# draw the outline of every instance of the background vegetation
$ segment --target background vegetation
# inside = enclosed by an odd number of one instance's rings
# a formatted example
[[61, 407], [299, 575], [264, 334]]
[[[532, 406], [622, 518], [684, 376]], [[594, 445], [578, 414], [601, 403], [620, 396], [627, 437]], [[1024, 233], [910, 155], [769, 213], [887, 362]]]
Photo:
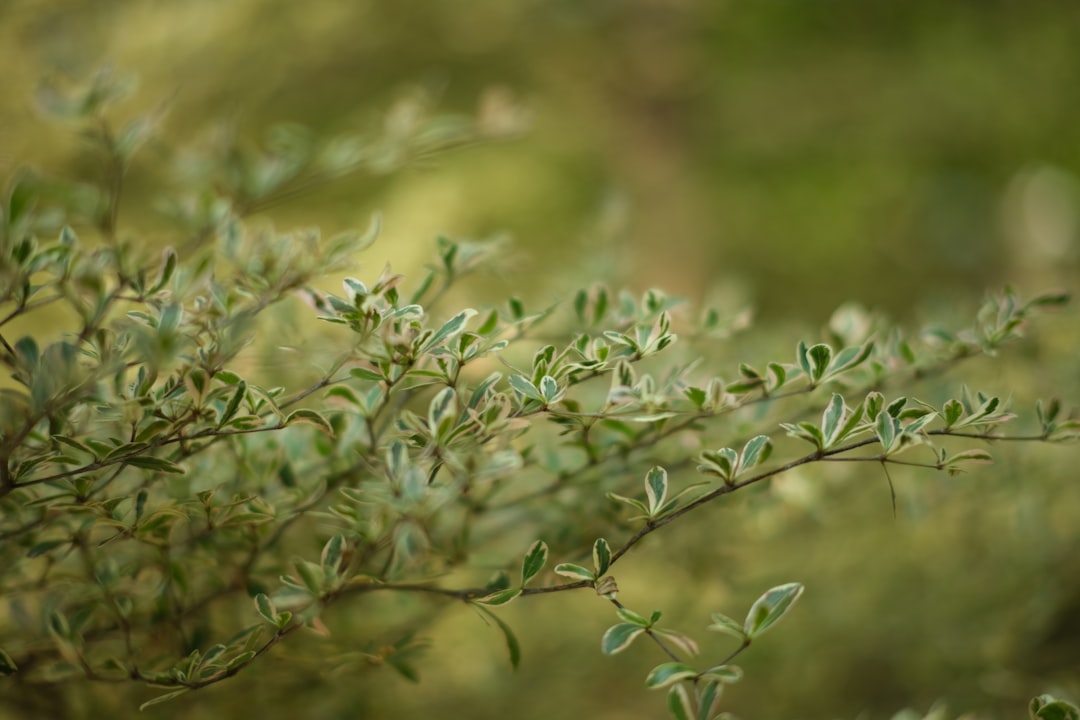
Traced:
[[[318, 224], [328, 232], [365, 224], [375, 208], [384, 212], [384, 236], [362, 259], [361, 275], [373, 279], [384, 262], [416, 279], [437, 235], [513, 238], [507, 272], [477, 279], [455, 301], [473, 305], [514, 292], [541, 306], [594, 279], [714, 301], [732, 315], [753, 306], [758, 327], [708, 350], [718, 372], [730, 373], [733, 362], [789, 355], [797, 340], [826, 322], [836, 305], [851, 299], [915, 326], [929, 316], [956, 327], [972, 313], [983, 289], [1011, 282], [1027, 295], [1046, 286], [1077, 290], [1080, 214], [1080, 52], [1075, 41], [1080, 9], [1068, 2], [791, 2], [660, 0], [625, 2], [354, 2], [40, 2], [11, 0], [0, 7], [0, 53], [7, 83], [0, 111], [0, 172], [28, 164], [47, 174], [94, 174], [92, 159], [79, 141], [41, 123], [31, 101], [43, 74], [86, 74], [105, 59], [140, 76], [139, 90], [124, 106], [134, 112], [168, 101], [165, 133], [174, 144], [201, 142], [222, 117], [256, 138], [278, 122], [297, 121], [329, 134], [382, 123], [382, 111], [424, 90], [441, 108], [511, 122], [528, 106], [533, 129], [518, 140], [446, 154], [403, 173], [366, 175], [261, 211], [281, 227]], [[777, 640], [746, 657], [747, 680], [729, 694], [731, 709], [744, 717], [884, 717], [904, 706], [926, 709], [936, 699], [993, 717], [1016, 716], [1029, 696], [1048, 690], [1080, 694], [1080, 569], [1075, 447], [994, 447], [997, 465], [955, 478], [899, 472], [896, 518], [880, 473], [857, 469], [797, 474], [756, 493], [741, 494], [647, 543], [619, 574], [620, 587], [689, 631], [715, 610], [745, 608], [763, 587], [797, 579], [808, 589]], [[309, 713], [317, 716], [652, 717], [660, 707], [643, 703], [640, 678], [656, 659], [640, 649], [611, 659], [596, 652], [611, 612], [596, 601], [569, 593], [520, 601], [506, 610], [526, 649], [522, 670], [510, 675], [496, 637], [466, 609], [440, 614], [422, 634], [434, 638], [417, 689], [383, 671], [333, 677], [320, 673], [317, 637], [264, 662], [256, 673], [163, 707], [161, 717], [194, 717], [243, 709], [272, 717]], [[963, 381], [1005, 396], [1077, 398], [1080, 373], [1075, 315], [1044, 320], [1032, 341], [1006, 351], [1005, 363], [965, 365]], [[156, 244], [169, 241], [148, 189], [164, 184], [164, 149], [151, 146], [133, 171], [123, 212]], [[77, 686], [70, 703], [89, 713], [133, 707], [146, 697]], [[256, 358], [258, 372], [282, 378], [292, 370], [271, 344]], [[925, 381], [917, 395], [955, 393], [959, 378], [948, 374]], [[281, 310], [276, 321], [299, 327], [306, 315], [297, 308]], [[364, 619], [330, 615], [328, 623], [344, 634]]]

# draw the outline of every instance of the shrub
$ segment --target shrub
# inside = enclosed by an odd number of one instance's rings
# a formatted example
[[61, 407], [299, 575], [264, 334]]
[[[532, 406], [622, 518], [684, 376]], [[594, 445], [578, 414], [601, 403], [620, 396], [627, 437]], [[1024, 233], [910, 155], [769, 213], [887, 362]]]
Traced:
[[[792, 355], [716, 377], [694, 339], [727, 337], [744, 321], [707, 309], [695, 318], [680, 301], [654, 289], [638, 296], [596, 285], [579, 290], [565, 306], [530, 308], [513, 296], [496, 308], [446, 308], [449, 289], [497, 256], [497, 246], [439, 238], [437, 261], [416, 285], [388, 271], [367, 281], [347, 277], [338, 295], [321, 290], [317, 280], [347, 267], [377, 238], [378, 220], [367, 231], [324, 238], [314, 229], [282, 233], [243, 220], [279, 200], [357, 171], [384, 171], [415, 158], [493, 135], [491, 123], [425, 116], [415, 104], [391, 114], [383, 136], [319, 142], [300, 127], [277, 128], [262, 147], [230, 139], [188, 167], [196, 170], [164, 205], [176, 224], [171, 247], [158, 256], [122, 227], [119, 213], [126, 169], [154, 126], [153, 114], [113, 129], [107, 109], [122, 87], [104, 73], [86, 88], [42, 93], [47, 110], [78, 122], [103, 157], [100, 183], [58, 183], [23, 173], [10, 181], [0, 230], [0, 349], [13, 381], [0, 395], [0, 529], [5, 610], [0, 620], [0, 663], [7, 700], [35, 708], [52, 685], [81, 680], [162, 687], [143, 708], [251, 671], [303, 629], [329, 637], [326, 609], [345, 605], [361, 614], [375, 596], [428, 597], [437, 604], [406, 605], [363, 639], [332, 637], [360, 665], [384, 666], [415, 680], [423, 626], [433, 611], [463, 602], [501, 632], [515, 667], [522, 649], [499, 607], [530, 596], [590, 589], [614, 608], [615, 622], [599, 641], [608, 655], [649, 640], [664, 658], [645, 678], [647, 688], [665, 688], [672, 717], [705, 719], [720, 713], [723, 689], [743, 675], [733, 661], [791, 609], [804, 590], [796, 581], [766, 589], [741, 621], [717, 612], [708, 628], [734, 638], [728, 655], [696, 662], [697, 642], [620, 596], [613, 572], [645, 538], [712, 502], [805, 465], [841, 462], [871, 464], [891, 490], [890, 467], [911, 466], [954, 474], [990, 460], [989, 441], [1057, 442], [1075, 439], [1080, 428], [1055, 399], [1035, 403], [1036, 429], [1009, 434], [1010, 403], [992, 392], [969, 390], [927, 402], [913, 395], [920, 380], [1012, 343], [1036, 316], [1067, 301], [1062, 292], [1022, 299], [1009, 289], [990, 297], [969, 328], [909, 334], [857, 310], [837, 315], [822, 339], [799, 341]], [[302, 353], [290, 386], [266, 386], [251, 365], [251, 343], [280, 343], [270, 310], [296, 298], [322, 322], [337, 351]], [[1076, 717], [1074, 708], [1048, 697], [1032, 700], [1032, 717]], [[493, 555], [503, 567], [492, 576], [484, 567]]]

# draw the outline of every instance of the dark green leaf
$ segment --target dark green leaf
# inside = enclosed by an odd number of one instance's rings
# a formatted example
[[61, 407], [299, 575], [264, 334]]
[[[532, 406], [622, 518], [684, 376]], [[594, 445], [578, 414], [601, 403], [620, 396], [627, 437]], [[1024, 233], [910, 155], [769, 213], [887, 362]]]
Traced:
[[14, 674], [18, 669], [17, 665], [8, 653], [1, 648], [0, 649], [0, 676], [8, 676]]
[[142, 711], [151, 706], [165, 702], [180, 696], [190, 691], [190, 688], [183, 688], [156, 697], [140, 705], [138, 710]]
[[545, 542], [537, 540], [529, 549], [526, 554], [523, 563], [521, 577], [521, 586], [523, 587], [534, 577], [541, 571], [546, 562], [548, 554], [548, 548]]
[[612, 554], [608, 542], [603, 538], [599, 538], [594, 542], [593, 551], [593, 559], [596, 578], [604, 575], [610, 566]]
[[664, 503], [667, 493], [668, 481], [666, 469], [657, 466], [650, 469], [647, 474], [645, 483], [648, 505], [648, 511], [650, 515], [655, 513]]
[[145, 455], [140, 455], [127, 458], [124, 461], [125, 464], [144, 469], [175, 474], [184, 474], [185, 470], [180, 466], [166, 459]]

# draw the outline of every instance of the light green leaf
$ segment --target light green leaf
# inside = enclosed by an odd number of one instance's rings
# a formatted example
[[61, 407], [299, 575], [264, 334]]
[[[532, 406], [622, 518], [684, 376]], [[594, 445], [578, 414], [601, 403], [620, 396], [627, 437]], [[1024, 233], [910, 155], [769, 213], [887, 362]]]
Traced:
[[743, 677], [743, 671], [739, 666], [727, 664], [722, 664], [710, 668], [703, 672], [702, 676], [722, 683], [731, 684], [740, 681]]
[[747, 636], [742, 624], [735, 620], [725, 615], [719, 613], [715, 613], [711, 615], [713, 622], [707, 629], [717, 631], [734, 637], [741, 641], [747, 640]]
[[174, 474], [184, 474], [185, 470], [180, 466], [166, 459], [145, 455], [139, 455], [124, 459], [125, 464], [143, 469]]
[[758, 435], [747, 442], [743, 448], [739, 462], [739, 470], [742, 471], [753, 467], [766, 461], [771, 454], [772, 450], [771, 439], [765, 435]]
[[515, 374], [508, 378], [509, 383], [514, 390], [526, 398], [535, 400], [541, 403], [545, 402], [544, 397], [532, 382], [523, 376]]
[[428, 411], [428, 428], [433, 438], [438, 442], [444, 442], [453, 426], [457, 416], [457, 401], [456, 390], [452, 387], [445, 387], [431, 401]]
[[823, 413], [821, 425], [821, 429], [824, 440], [824, 448], [830, 448], [836, 441], [835, 437], [840, 427], [844, 416], [845, 406], [843, 397], [835, 392]]
[[557, 381], [551, 375], [544, 375], [540, 381], [539, 390], [545, 404], [551, 404], [556, 402], [560, 399], [562, 394], [559, 389]]
[[790, 609], [803, 592], [804, 586], [799, 583], [788, 583], [770, 589], [755, 601], [747, 615], [744, 625], [744, 629], [747, 639], [753, 639], [758, 637], [780, 620]]
[[180, 696], [190, 691], [190, 688], [183, 688], [156, 697], [140, 705], [138, 710], [142, 711], [151, 706], [165, 702]]
[[879, 412], [875, 425], [875, 431], [880, 443], [882, 447], [882, 453], [886, 455], [892, 450], [895, 442], [900, 433], [899, 421], [887, 412]]
[[420, 353], [426, 353], [438, 346], [462, 331], [470, 318], [478, 313], [472, 309], [466, 309], [459, 313], [449, 320], [442, 326], [424, 343], [420, 349]]
[[666, 687], [675, 683], [694, 678], [698, 673], [693, 667], [681, 662], [668, 662], [654, 667], [647, 677], [645, 683], [647, 688], [654, 689]]
[[652, 623], [643, 616], [625, 607], [618, 607], [616, 610], [618, 617], [625, 622], [644, 628], [650, 627]]
[[349, 375], [360, 380], [367, 381], [376, 381], [376, 382], [384, 380], [383, 375], [378, 371], [364, 367], [354, 367], [349, 370]]

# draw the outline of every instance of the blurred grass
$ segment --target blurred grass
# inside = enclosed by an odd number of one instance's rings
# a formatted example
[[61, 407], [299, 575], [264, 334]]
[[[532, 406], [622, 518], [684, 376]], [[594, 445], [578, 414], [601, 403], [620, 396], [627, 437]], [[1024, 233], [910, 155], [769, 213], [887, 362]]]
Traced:
[[[542, 305], [593, 279], [666, 289], [675, 294], [755, 305], [764, 333], [718, 350], [717, 368], [786, 351], [849, 298], [912, 322], [928, 317], [963, 316], [985, 288], [1011, 282], [1027, 293], [1054, 285], [1076, 290], [1080, 258], [1080, 5], [1062, 0], [861, 3], [856, 0], [710, 0], [396, 2], [146, 1], [8, 0], [0, 6], [0, 53], [7, 97], [0, 107], [0, 175], [28, 163], [49, 174], [93, 172], [77, 140], [41, 122], [30, 101], [43, 74], [87, 75], [104, 60], [140, 76], [140, 91], [120, 109], [131, 112], [170, 101], [166, 133], [172, 143], [191, 143], [221, 118], [233, 118], [255, 137], [277, 122], [297, 120], [329, 134], [372, 122], [410, 84], [437, 89], [447, 110], [471, 111], [487, 88], [506, 87], [532, 104], [535, 129], [523, 141], [462, 151], [393, 177], [358, 178], [268, 212], [277, 225], [363, 226], [376, 208], [384, 211], [386, 231], [359, 271], [373, 277], [385, 261], [414, 276], [437, 233], [480, 237], [506, 231], [513, 236], [516, 273], [486, 278], [464, 302], [496, 301], [512, 290]], [[926, 708], [937, 696], [996, 718], [1016, 715], [1029, 695], [1059, 686], [1080, 694], [1080, 634], [1071, 618], [1080, 611], [1075, 448], [994, 447], [1000, 464], [956, 479], [898, 473], [899, 513], [892, 520], [885, 481], [875, 472], [829, 467], [738, 498], [662, 534], [619, 570], [626, 601], [639, 609], [661, 608], [685, 632], [701, 629], [714, 609], [737, 615], [767, 585], [797, 579], [809, 587], [795, 614], [746, 658], [747, 681], [730, 692], [731, 708], [744, 717], [885, 717], [904, 706]], [[463, 609], [447, 612], [429, 632], [436, 641], [417, 691], [378, 672], [306, 686], [290, 681], [288, 660], [271, 656], [259, 676], [163, 706], [160, 717], [185, 718], [243, 710], [270, 718], [313, 712], [320, 717], [657, 717], [662, 706], [638, 682], [657, 659], [640, 647], [616, 658], [601, 658], [597, 645], [610, 613], [584, 594], [524, 600], [505, 614], [522, 635], [527, 660], [517, 676], [505, 670], [498, 634]], [[1075, 313], [1047, 322], [1036, 343], [1009, 351], [1006, 364], [978, 367], [987, 390], [1006, 395], [1078, 397]], [[162, 155], [152, 147], [134, 172], [124, 216], [148, 227], [147, 242], [165, 241], [149, 204]], [[74, 688], [67, 707], [116, 714], [117, 701], [106, 691]], [[955, 391], [958, 373], [924, 387], [928, 396]], [[357, 620], [334, 617], [346, 634]]]

